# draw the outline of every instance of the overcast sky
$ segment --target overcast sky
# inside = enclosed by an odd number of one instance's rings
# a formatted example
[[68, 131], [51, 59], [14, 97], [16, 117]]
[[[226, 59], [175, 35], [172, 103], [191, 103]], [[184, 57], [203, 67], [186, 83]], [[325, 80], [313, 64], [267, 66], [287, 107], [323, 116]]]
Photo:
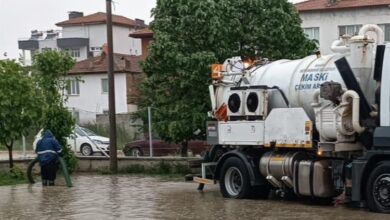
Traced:
[[[55, 29], [60, 29], [54, 24], [61, 21], [67, 20], [69, 11], [82, 11], [86, 15], [100, 11], [105, 13], [105, 0], [0, 0], [0, 59], [4, 59], [4, 53], [6, 52], [9, 58], [17, 58], [19, 54], [17, 39], [30, 36], [30, 31], [34, 29], [42, 30]], [[151, 20], [150, 11], [156, 5], [156, 0], [113, 0], [115, 3], [113, 9], [114, 14], [122, 15], [132, 19], [137, 18], [144, 19], [148, 24]], [[289, 0], [292, 2], [298, 2], [303, 0]]]

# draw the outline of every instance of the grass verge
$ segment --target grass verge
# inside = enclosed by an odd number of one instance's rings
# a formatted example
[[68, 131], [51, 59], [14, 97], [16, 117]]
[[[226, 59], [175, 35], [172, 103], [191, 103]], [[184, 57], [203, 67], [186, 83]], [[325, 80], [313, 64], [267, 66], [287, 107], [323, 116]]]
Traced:
[[0, 186], [10, 185], [23, 184], [28, 183], [26, 176], [26, 175], [22, 170], [22, 169], [18, 167], [14, 167], [9, 171], [0, 171]]

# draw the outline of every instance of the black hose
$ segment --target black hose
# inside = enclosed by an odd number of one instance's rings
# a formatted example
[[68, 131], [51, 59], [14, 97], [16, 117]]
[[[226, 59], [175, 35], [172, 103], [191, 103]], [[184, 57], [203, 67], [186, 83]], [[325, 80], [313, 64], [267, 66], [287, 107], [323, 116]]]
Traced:
[[[70, 187], [74, 186], [73, 185], [69, 174], [67, 169], [66, 164], [63, 158], [59, 157], [58, 158], [60, 166], [60, 167], [64, 176], [65, 181], [67, 186]], [[27, 168], [27, 176], [29, 183], [34, 184], [35, 182], [32, 172], [33, 168], [38, 161], [38, 158], [36, 158], [30, 162]]]
[[279, 90], [279, 92], [284, 100], [285, 104], [286, 102], [287, 107], [290, 107], [289, 101], [284, 92], [277, 86], [274, 86], [269, 89], [276, 89], [278, 92]]
[[27, 176], [29, 183], [34, 184], [35, 182], [35, 181], [32, 174], [32, 170], [35, 165], [38, 161], [38, 158], [36, 158], [30, 162], [27, 168]]

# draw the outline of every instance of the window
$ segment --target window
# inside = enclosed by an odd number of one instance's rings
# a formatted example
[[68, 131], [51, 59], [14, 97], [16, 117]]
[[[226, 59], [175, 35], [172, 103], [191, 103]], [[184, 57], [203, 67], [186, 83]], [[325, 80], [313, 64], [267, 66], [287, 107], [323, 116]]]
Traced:
[[108, 79], [107, 78], [105, 79], [101, 79], [102, 89], [102, 93], [108, 93]]
[[378, 26], [384, 31], [385, 39], [386, 42], [390, 42], [390, 24], [379, 24]]
[[70, 95], [78, 95], [80, 94], [79, 81], [75, 79], [73, 79], [68, 81], [67, 90], [67, 94]]
[[93, 52], [97, 52], [102, 51], [102, 47], [92, 47], [89, 49]]
[[45, 52], [53, 50], [51, 49], [53, 48], [49, 48], [45, 47], [46, 48], [42, 48], [42, 52]]
[[346, 25], [344, 26], [339, 26], [339, 36], [342, 36], [347, 34], [348, 35], [354, 36], [358, 34], [359, 31], [362, 26], [363, 25]]
[[70, 51], [70, 55], [75, 58], [81, 57], [80, 56], [80, 49], [71, 49]]
[[80, 56], [80, 49], [65, 49], [64, 51], [70, 55], [71, 57], [75, 58], [79, 58]]
[[76, 127], [75, 129], [75, 133], [80, 136], [87, 136], [85, 135], [92, 136], [99, 136], [96, 133], [86, 128], [82, 127]]
[[318, 41], [319, 43], [319, 27], [314, 27], [310, 28], [306, 28], [302, 29], [304, 30], [304, 34], [308, 37], [307, 38], [314, 40], [313, 39]]

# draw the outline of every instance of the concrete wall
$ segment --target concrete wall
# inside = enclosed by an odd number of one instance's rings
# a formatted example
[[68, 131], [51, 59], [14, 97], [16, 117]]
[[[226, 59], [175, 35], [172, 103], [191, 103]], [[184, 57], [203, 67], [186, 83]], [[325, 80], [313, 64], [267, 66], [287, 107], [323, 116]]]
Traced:
[[[30, 161], [34, 159], [17, 159], [15, 160], [14, 161], [14, 166], [20, 167], [21, 169], [26, 170], [27, 170], [27, 167]], [[0, 169], [1, 171], [5, 171], [9, 170], [9, 161], [7, 160], [0, 160]]]
[[[124, 157], [118, 157], [118, 169], [122, 169], [134, 165], [141, 165], [145, 167], [151, 167], [155, 166], [159, 164], [163, 161], [163, 162], [174, 166], [178, 164], [190, 167], [189, 161], [198, 160], [201, 158], [177, 158], [173, 157], [155, 158], [146, 158]], [[95, 172], [107, 169], [109, 168], [110, 164], [109, 158], [99, 156], [99, 157], [91, 156], [93, 157], [78, 157], [78, 166], [75, 172]], [[33, 159], [19, 159], [14, 161], [14, 166], [18, 166], [24, 170], [26, 170], [29, 163]], [[9, 162], [4, 160], [0, 160], [0, 170], [4, 171], [9, 170]], [[192, 169], [195, 171], [197, 169]], [[38, 167], [38, 165], [35, 166]]]
[[52, 39], [50, 39], [40, 40], [39, 43], [40, 52], [42, 52], [42, 49], [45, 48], [51, 48], [51, 50], [58, 50], [56, 38]]
[[88, 38], [88, 31], [87, 27], [89, 26], [70, 26], [68, 27], [63, 27], [62, 30], [62, 37], [64, 38], [79, 37], [84, 38]]
[[314, 12], [301, 12], [300, 16], [302, 20], [302, 27], [304, 28], [319, 27], [320, 37], [320, 49], [323, 54], [327, 54], [331, 53], [330, 47], [333, 41], [339, 39], [339, 26], [350, 25], [378, 24], [383, 24], [390, 23], [390, 10], [387, 6], [383, 8], [379, 8], [359, 9], [350, 10], [352, 9], [345, 10]]
[[139, 39], [132, 38], [128, 36], [129, 34], [130, 33], [135, 31], [135, 29], [117, 26], [113, 26], [113, 36], [114, 52], [117, 53], [127, 54], [136, 55], [141, 55], [142, 51], [141, 44], [141, 40]]
[[[62, 37], [66, 38], [69, 37], [80, 37], [89, 38], [89, 47], [101, 47], [107, 42], [106, 25], [104, 24], [97, 24], [99, 25], [76, 26], [68, 27], [64, 27], [62, 31]], [[141, 55], [141, 40], [128, 37], [129, 33], [134, 32], [136, 29], [126, 27], [118, 26], [113, 25], [113, 30], [114, 53], [118, 53], [136, 55]]]
[[[102, 114], [103, 112], [108, 110], [108, 93], [102, 93], [102, 84], [101, 80], [108, 78], [107, 74], [89, 74], [80, 76], [82, 81], [83, 82], [79, 82], [80, 90], [80, 95], [73, 95], [69, 96], [68, 102], [66, 104], [67, 107], [74, 110], [79, 112], [80, 124], [90, 123], [96, 123], [96, 114]], [[119, 113], [127, 113], [128, 108], [127, 104], [127, 100], [126, 73], [115, 73], [115, 80], [116, 112]]]
[[[118, 159], [118, 169], [123, 169], [130, 166], [135, 165], [140, 165], [146, 167], [151, 167], [156, 166], [163, 162], [174, 166], [178, 164], [186, 166], [189, 166], [188, 160], [195, 160], [200, 158], [141, 158], [123, 157]], [[108, 158], [100, 157], [80, 157], [78, 164], [77, 172], [94, 172], [102, 170], [108, 169], [110, 165], [110, 162]]]

